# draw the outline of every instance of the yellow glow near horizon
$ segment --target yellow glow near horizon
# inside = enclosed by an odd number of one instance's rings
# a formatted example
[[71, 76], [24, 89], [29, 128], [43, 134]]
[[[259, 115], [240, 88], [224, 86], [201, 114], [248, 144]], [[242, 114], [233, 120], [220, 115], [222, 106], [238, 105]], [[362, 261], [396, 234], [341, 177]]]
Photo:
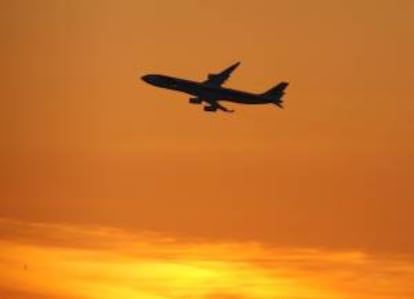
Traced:
[[[361, 297], [366, 298], [393, 298], [398, 294], [411, 294], [414, 290], [408, 282], [414, 275], [414, 265], [398, 259], [383, 259], [359, 252], [346, 251], [340, 252], [311, 249], [282, 249], [265, 247], [257, 243], [235, 242], [186, 242], [155, 234], [127, 232], [113, 229], [87, 228], [59, 225], [51, 226], [26, 223], [15, 223], [16, 236], [10, 235], [0, 242], [0, 293], [6, 289], [14, 289], [28, 294], [27, 299], [33, 293], [61, 298], [101, 299], [136, 298], [144, 299], [191, 298], [253, 298], [262, 299], [285, 298], [332, 298], [336, 299]], [[13, 224], [2, 221], [4, 227], [12, 228]], [[376, 285], [376, 290], [372, 290], [372, 285]]]

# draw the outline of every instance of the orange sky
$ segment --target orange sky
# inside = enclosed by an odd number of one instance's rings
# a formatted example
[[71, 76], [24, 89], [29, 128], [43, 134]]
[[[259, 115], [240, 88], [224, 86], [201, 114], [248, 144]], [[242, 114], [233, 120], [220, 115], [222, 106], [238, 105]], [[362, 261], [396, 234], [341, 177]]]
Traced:
[[[412, 82], [414, 75], [414, 2], [408, 0], [388, 1], [322, 1], [185, 1], [0, 1], [0, 60], [2, 66], [0, 96], [0, 217], [28, 224], [88, 226], [118, 228], [131, 234], [151, 231], [196, 244], [236, 243], [241, 252], [251, 242], [280, 250], [312, 249], [322, 256], [344, 252], [358, 252], [386, 262], [387, 257], [405, 255], [412, 266], [414, 253], [413, 226], [414, 193], [412, 187], [414, 164], [414, 108]], [[161, 73], [202, 81], [210, 72], [217, 72], [237, 61], [243, 62], [225, 85], [234, 88], [260, 93], [283, 80], [289, 81], [284, 111], [268, 105], [256, 107], [228, 104], [236, 113], [205, 114], [200, 107], [188, 104], [188, 96], [155, 88], [138, 79], [145, 73]], [[326, 286], [341, 298], [353, 298], [354, 294], [329, 280]], [[22, 251], [40, 250], [40, 256], [49, 252], [40, 244], [34, 244], [35, 249], [26, 247], [26, 239], [17, 244]], [[41, 293], [38, 284], [31, 289], [12, 290], [18, 296]], [[65, 294], [66, 286], [59, 295], [73, 299], [86, 294]], [[259, 298], [256, 293], [243, 293], [244, 298]], [[46, 232], [53, 239], [56, 231], [52, 229]], [[188, 252], [184, 242], [179, 249]], [[13, 258], [0, 255], [1, 261]], [[80, 264], [86, 260], [75, 258]]]

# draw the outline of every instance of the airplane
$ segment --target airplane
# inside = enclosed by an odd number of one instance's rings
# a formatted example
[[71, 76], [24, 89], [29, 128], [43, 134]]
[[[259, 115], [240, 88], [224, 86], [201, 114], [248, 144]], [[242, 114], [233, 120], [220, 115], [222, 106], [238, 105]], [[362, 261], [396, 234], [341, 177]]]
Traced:
[[220, 110], [226, 112], [235, 112], [223, 106], [218, 102], [226, 101], [244, 104], [274, 104], [283, 109], [282, 102], [282, 97], [289, 82], [281, 82], [267, 91], [263, 93], [258, 94], [241, 91], [223, 87], [222, 86], [232, 73], [241, 63], [237, 62], [219, 73], [208, 75], [207, 80], [200, 82], [177, 78], [169, 76], [157, 74], [150, 74], [142, 76], [141, 79], [147, 83], [159, 87], [174, 90], [186, 93], [192, 96], [188, 102], [192, 104], [198, 104], [207, 103], [204, 107], [204, 111], [213, 112]]

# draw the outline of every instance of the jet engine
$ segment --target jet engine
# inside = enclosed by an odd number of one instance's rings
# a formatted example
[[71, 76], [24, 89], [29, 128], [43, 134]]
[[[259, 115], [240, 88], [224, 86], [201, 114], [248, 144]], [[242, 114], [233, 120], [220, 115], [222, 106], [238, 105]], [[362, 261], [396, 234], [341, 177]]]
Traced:
[[189, 103], [194, 104], [200, 104], [202, 103], [202, 99], [198, 98], [190, 98], [189, 101]]

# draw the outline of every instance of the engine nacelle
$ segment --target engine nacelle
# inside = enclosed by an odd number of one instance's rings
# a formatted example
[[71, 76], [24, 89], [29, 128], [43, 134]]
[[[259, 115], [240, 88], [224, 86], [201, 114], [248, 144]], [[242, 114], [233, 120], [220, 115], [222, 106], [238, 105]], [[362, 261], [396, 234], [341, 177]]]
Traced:
[[212, 106], [205, 106], [204, 109], [204, 111], [212, 112], [216, 112], [217, 110], [217, 108]]
[[199, 98], [190, 98], [189, 101], [189, 103], [194, 104], [201, 104], [202, 102], [203, 101]]

